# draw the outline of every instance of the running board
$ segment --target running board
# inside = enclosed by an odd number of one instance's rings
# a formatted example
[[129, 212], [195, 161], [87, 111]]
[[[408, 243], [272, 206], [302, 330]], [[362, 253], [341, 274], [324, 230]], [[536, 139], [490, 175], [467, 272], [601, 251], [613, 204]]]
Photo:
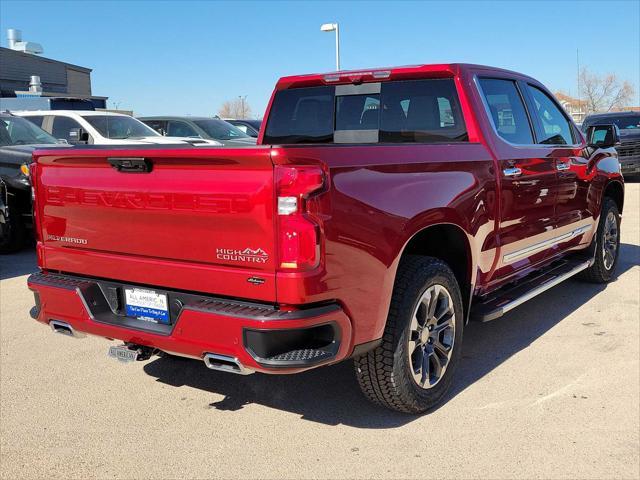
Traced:
[[499, 318], [509, 311], [584, 270], [592, 266], [593, 260], [574, 260], [557, 264], [540, 272], [536, 275], [523, 280], [511, 287], [504, 287], [494, 294], [489, 295], [485, 301], [475, 304], [472, 309], [471, 314], [472, 320], [486, 322]]

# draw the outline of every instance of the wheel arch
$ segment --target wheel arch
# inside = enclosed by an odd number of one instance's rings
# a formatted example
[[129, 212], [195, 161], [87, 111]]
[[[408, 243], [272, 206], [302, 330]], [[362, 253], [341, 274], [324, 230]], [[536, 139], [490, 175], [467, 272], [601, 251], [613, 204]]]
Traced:
[[[410, 255], [430, 256], [442, 260], [451, 268], [458, 282], [462, 295], [465, 318], [468, 319], [474, 280], [472, 267], [474, 259], [469, 236], [459, 224], [446, 222], [426, 225], [414, 231], [405, 243], [398, 257], [398, 267], [403, 259]], [[395, 274], [397, 278], [397, 267]]]
[[603, 198], [606, 197], [612, 198], [615, 202], [617, 206], [620, 213], [622, 213], [624, 205], [624, 188], [621, 182], [616, 180], [612, 180], [607, 184], [603, 193]]

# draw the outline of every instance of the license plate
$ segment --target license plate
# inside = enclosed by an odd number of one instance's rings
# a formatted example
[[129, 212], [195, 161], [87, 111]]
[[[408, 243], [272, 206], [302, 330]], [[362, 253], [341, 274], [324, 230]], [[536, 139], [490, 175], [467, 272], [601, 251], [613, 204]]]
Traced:
[[135, 288], [133, 289], [125, 289], [125, 297], [126, 315], [151, 322], [168, 324], [169, 320], [168, 303], [166, 294], [158, 293], [152, 290]]
[[108, 356], [116, 359], [122, 362], [132, 362], [137, 360], [138, 354], [137, 350], [131, 350], [125, 346], [111, 346], [109, 349]]

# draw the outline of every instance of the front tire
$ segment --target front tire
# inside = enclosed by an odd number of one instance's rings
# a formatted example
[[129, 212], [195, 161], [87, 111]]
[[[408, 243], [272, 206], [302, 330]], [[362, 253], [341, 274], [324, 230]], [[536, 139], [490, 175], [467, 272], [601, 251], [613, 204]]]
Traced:
[[461, 352], [464, 317], [460, 289], [452, 270], [443, 261], [430, 257], [411, 256], [401, 262], [399, 267], [382, 344], [375, 349], [355, 359], [356, 377], [365, 396], [375, 403], [394, 410], [409, 413], [421, 413], [434, 407], [440, 402], [450, 387]]
[[617, 205], [613, 199], [606, 197], [603, 200], [602, 208], [597, 231], [594, 240], [595, 256], [593, 265], [582, 272], [580, 278], [593, 283], [606, 283], [613, 277], [619, 254], [620, 236], [620, 214]]

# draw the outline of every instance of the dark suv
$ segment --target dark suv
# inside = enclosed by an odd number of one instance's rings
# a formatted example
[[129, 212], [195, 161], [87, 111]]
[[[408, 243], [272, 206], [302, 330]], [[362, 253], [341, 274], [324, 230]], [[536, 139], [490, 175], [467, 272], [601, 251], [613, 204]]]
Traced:
[[202, 117], [160, 116], [154, 117], [138, 117], [138, 119], [159, 133], [164, 136], [174, 136], [200, 138], [206, 139], [215, 140], [227, 146], [240, 146], [255, 145], [256, 139], [251, 137], [236, 127], [220, 119], [214, 118]]
[[6, 113], [0, 113], [0, 253], [7, 253], [15, 251], [21, 248], [27, 238], [27, 230], [32, 228], [31, 186], [29, 177], [33, 151], [39, 146], [54, 147], [63, 147], [55, 138], [26, 119]]
[[597, 125], [615, 124], [618, 128], [620, 132], [620, 144], [617, 148], [622, 173], [626, 176], [636, 176], [640, 175], [640, 111], [629, 111], [627, 112], [615, 112], [611, 113], [595, 114], [587, 116], [582, 124], [582, 129], [585, 133], [590, 126]]
[[250, 136], [256, 138], [259, 136], [260, 127], [261, 127], [262, 120], [242, 119], [223, 119], [227, 122], [235, 126]]

